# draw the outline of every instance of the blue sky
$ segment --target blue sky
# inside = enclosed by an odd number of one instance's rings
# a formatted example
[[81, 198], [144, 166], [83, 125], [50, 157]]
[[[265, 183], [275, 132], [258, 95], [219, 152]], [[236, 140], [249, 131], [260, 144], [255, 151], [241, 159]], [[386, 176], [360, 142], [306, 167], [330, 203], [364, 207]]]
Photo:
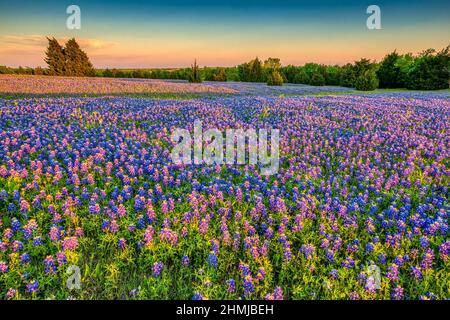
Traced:
[[[202, 65], [233, 65], [256, 56], [263, 58], [270, 56], [280, 57], [283, 63], [301, 64], [310, 61], [340, 64], [363, 57], [379, 59], [387, 52], [396, 49], [401, 52], [416, 52], [430, 47], [441, 48], [450, 44], [450, 1], [435, 0], [387, 1], [291, 1], [239, 0], [215, 1], [169, 0], [163, 1], [1, 1], [0, 6], [0, 64], [13, 65], [44, 65], [45, 36], [54, 36], [62, 42], [71, 37], [75, 37], [88, 53], [97, 67], [174, 67], [187, 65], [196, 57]], [[367, 30], [366, 25], [366, 7], [376, 3], [381, 9], [382, 30]], [[67, 15], [65, 11], [69, 4], [77, 4], [81, 9], [81, 30], [68, 30], [65, 25]]]

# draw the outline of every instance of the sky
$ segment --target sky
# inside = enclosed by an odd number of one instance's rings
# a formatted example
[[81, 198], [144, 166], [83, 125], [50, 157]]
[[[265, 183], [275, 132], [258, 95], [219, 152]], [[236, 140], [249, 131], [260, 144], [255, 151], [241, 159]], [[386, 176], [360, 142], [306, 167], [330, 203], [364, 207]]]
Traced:
[[[450, 44], [450, 0], [403, 0], [397, 1], [373, 0], [367, 1], [345, 0], [338, 1], [266, 0], [204, 0], [90, 1], [73, 0], [69, 1], [41, 1], [0, 0], [0, 65], [14, 66], [45, 66], [44, 57], [47, 43], [46, 36], [55, 37], [62, 44], [71, 37], [75, 37], [96, 68], [131, 68], [182, 67], [189, 66], [195, 58], [201, 66], [233, 66], [254, 58], [278, 57], [284, 65], [291, 64], [299, 65], [309, 62], [329, 64], [344, 64], [363, 57], [379, 60], [387, 53], [396, 50], [401, 53], [417, 53], [428, 48], [442, 49]], [[66, 27], [67, 17], [66, 8], [71, 4], [79, 5], [81, 12], [81, 28], [71, 30]], [[381, 29], [369, 30], [366, 25], [366, 19], [371, 15], [366, 12], [368, 5], [379, 5], [381, 12]]]

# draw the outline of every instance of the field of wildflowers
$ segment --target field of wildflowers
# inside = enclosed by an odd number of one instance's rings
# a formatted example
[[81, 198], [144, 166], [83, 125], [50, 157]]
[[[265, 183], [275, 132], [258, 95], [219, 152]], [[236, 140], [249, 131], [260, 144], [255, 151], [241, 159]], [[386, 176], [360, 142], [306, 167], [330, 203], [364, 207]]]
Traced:
[[214, 86], [205, 84], [190, 84], [156, 80], [146, 79], [126, 79], [106, 78], [58, 77], [19, 75], [0, 75], [0, 92], [5, 93], [46, 94], [120, 94], [132, 93], [134, 94], [145, 93], [175, 93], [179, 94], [186, 93], [232, 93], [237, 92], [230, 88], [226, 88], [218, 85]]
[[[0, 299], [418, 299], [450, 299], [449, 185], [450, 181], [450, 102], [448, 94], [427, 93], [278, 97], [250, 88], [250, 93], [185, 100], [143, 99], [127, 97], [49, 97], [0, 100]], [[180, 127], [192, 130], [195, 119], [201, 119], [205, 127], [226, 128], [276, 128], [280, 130], [280, 168], [276, 175], [262, 176], [257, 165], [174, 165], [170, 159], [172, 129]], [[19, 85], [1, 77], [1, 92], [16, 87], [27, 92], [73, 92], [87, 89], [106, 94], [134, 81], [95, 79], [95, 84], [80, 82], [73, 86], [63, 79]], [[158, 81], [156, 90], [205, 90], [209, 92], [236, 92], [238, 86], [176, 84]], [[66, 286], [74, 266], [78, 268], [81, 281], [78, 289]], [[372, 277], [370, 265], [379, 271], [380, 278]]]

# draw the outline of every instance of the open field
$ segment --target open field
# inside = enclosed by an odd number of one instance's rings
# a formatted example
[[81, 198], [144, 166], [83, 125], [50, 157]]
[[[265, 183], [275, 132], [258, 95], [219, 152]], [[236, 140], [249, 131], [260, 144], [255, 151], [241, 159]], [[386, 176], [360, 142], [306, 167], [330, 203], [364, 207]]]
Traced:
[[[347, 88], [288, 85], [278, 88], [248, 83], [224, 83], [186, 84], [172, 81], [0, 76], [0, 94], [9, 99], [0, 99], [0, 299], [7, 299], [305, 299], [450, 299], [449, 185], [450, 181], [450, 92], [389, 91], [363, 94]], [[202, 120], [204, 128], [274, 128], [280, 130], [280, 166], [276, 175], [262, 176], [259, 165], [175, 165], [169, 156], [175, 143], [169, 138], [175, 127], [192, 131], [195, 120]], [[81, 288], [71, 290], [66, 284], [75, 265], [81, 272]], [[379, 284], [370, 272], [371, 265], [379, 270]]]
[[175, 93], [179, 94], [190, 93], [232, 93], [236, 91], [219, 86], [215, 86], [200, 84], [193, 84], [189, 85], [173, 82], [144, 79], [126, 79], [104, 78], [74, 77], [54, 77], [40, 76], [18, 75], [0, 75], [0, 92], [4, 93], [37, 94], [128, 94]]

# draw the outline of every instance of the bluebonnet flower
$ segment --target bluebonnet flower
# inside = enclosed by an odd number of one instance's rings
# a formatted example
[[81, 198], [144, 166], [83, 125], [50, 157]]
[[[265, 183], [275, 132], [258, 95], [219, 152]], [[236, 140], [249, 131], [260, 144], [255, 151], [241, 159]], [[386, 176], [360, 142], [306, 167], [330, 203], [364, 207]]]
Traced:
[[152, 275], [155, 277], [159, 277], [164, 266], [162, 262], [155, 262], [153, 265], [152, 271]]
[[236, 289], [236, 283], [234, 279], [231, 279], [227, 280], [227, 291], [230, 293], [234, 293]]
[[208, 257], [208, 265], [213, 268], [217, 268], [218, 260], [218, 259], [215, 253], [213, 252], [211, 252]]
[[141, 291], [137, 288], [133, 288], [129, 293], [129, 296], [132, 297], [133, 297], [137, 296], [140, 292]]
[[126, 239], [122, 238], [118, 239], [118, 246], [120, 249], [124, 249], [126, 246]]
[[184, 255], [181, 260], [182, 261], [182, 265], [184, 266], [188, 266], [190, 262], [190, 260], [188, 256], [186, 255]]
[[26, 285], [26, 288], [27, 292], [32, 293], [36, 292], [37, 290], [38, 292], [39, 285], [38, 281], [34, 281], [36, 280], [32, 281]]
[[204, 296], [198, 292], [195, 292], [192, 298], [192, 300], [204, 300]]
[[398, 286], [397, 286], [392, 290], [391, 297], [395, 300], [399, 300], [403, 299], [404, 293], [404, 289], [402, 287]]

